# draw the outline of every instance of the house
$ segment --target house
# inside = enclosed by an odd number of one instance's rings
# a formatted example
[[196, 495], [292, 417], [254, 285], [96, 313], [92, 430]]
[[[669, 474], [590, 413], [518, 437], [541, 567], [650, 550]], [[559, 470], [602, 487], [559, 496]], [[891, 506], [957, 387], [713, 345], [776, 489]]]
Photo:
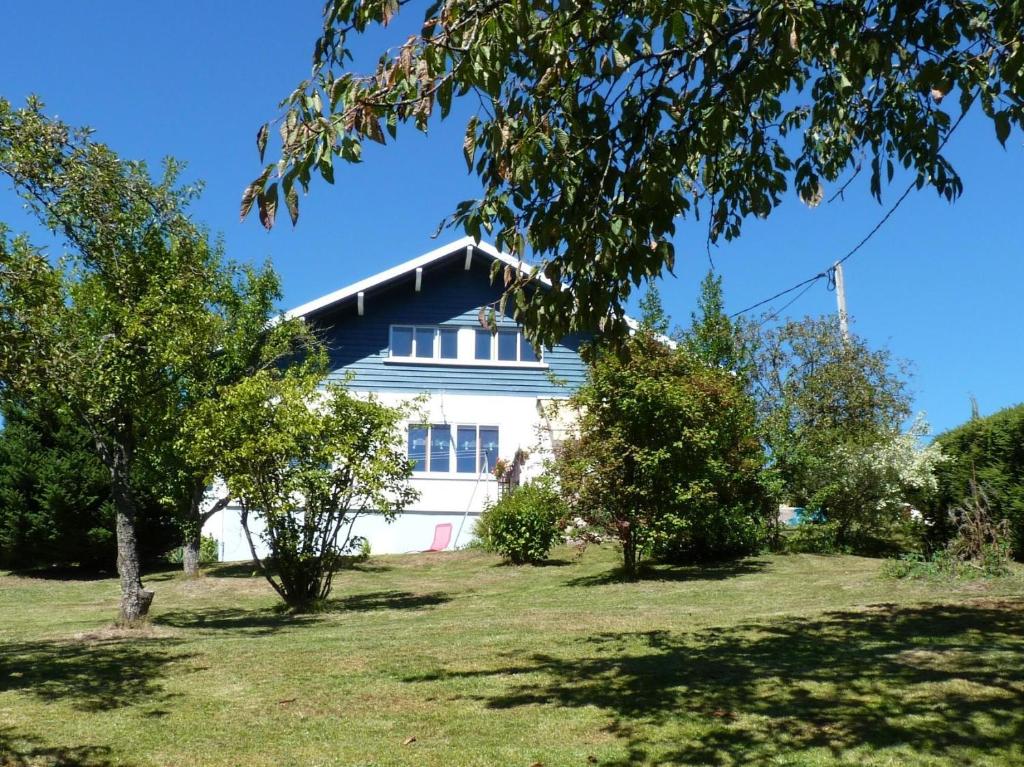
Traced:
[[[386, 404], [397, 404], [424, 395], [423, 419], [403, 424], [403, 440], [415, 465], [413, 482], [421, 499], [391, 524], [375, 514], [359, 518], [352, 533], [366, 537], [374, 553], [421, 551], [431, 546], [436, 526], [449, 523], [452, 530], [449, 549], [470, 543], [476, 520], [488, 501], [497, 498], [498, 486], [492, 471], [497, 461], [529, 454], [521, 468], [524, 478], [535, 474], [563, 429], [553, 401], [566, 398], [582, 381], [586, 371], [579, 354], [580, 337], [569, 337], [548, 350], [535, 351], [510, 315], [497, 314], [497, 333], [481, 325], [481, 309], [496, 306], [504, 285], [491, 283], [492, 265], [497, 261], [514, 269], [524, 268], [517, 259], [466, 237], [291, 310], [288, 315], [304, 317], [324, 339], [329, 349], [331, 380], [352, 376], [348, 387], [355, 392], [371, 392]], [[236, 508], [229, 508], [209, 519], [203, 530], [221, 543], [221, 559], [230, 561], [251, 558]]]

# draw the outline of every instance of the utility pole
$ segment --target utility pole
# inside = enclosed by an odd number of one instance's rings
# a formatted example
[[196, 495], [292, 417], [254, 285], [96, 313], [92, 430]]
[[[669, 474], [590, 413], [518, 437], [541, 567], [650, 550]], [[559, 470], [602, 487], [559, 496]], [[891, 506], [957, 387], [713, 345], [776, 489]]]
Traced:
[[840, 328], [844, 341], [849, 341], [848, 318], [846, 304], [845, 289], [843, 271], [841, 262], [837, 261], [834, 265], [834, 277]]

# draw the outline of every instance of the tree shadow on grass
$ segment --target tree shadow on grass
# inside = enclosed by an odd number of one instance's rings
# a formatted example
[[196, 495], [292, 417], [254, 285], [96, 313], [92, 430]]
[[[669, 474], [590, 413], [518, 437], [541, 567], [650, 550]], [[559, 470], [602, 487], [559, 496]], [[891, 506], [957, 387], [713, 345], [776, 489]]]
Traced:
[[382, 610], [412, 610], [433, 607], [450, 601], [451, 597], [445, 593], [439, 592], [418, 594], [410, 592], [393, 590], [351, 595], [327, 600], [315, 613], [290, 613], [282, 603], [277, 607], [261, 609], [212, 608], [166, 611], [153, 617], [153, 623], [182, 629], [228, 631], [251, 635], [267, 635], [308, 625], [317, 622], [322, 615], [330, 613], [359, 612]]
[[11, 728], [0, 726], [0, 767], [83, 767], [112, 767], [113, 763], [108, 758], [111, 750], [107, 747], [95, 746], [56, 747], [50, 745], [38, 738], [19, 734]]
[[245, 635], [269, 635], [285, 630], [300, 627], [315, 622], [317, 616], [308, 614], [295, 614], [285, 611], [283, 603], [280, 607], [260, 609], [220, 608], [207, 608], [183, 610], [174, 610], [162, 612], [152, 618], [154, 623], [182, 629], [233, 632]]
[[958, 606], [899, 607], [885, 604], [859, 612], [833, 612], [816, 619], [794, 618], [680, 634], [661, 631], [599, 634], [565, 646], [562, 654], [542, 653], [504, 667], [481, 671], [440, 671], [405, 681], [442, 684], [452, 678], [493, 677], [492, 693], [473, 697], [493, 709], [541, 706], [602, 709], [611, 720], [606, 731], [617, 737], [627, 755], [599, 762], [607, 767], [654, 764], [754, 765], [822, 763], [969, 764], [985, 758], [994, 764], [1024, 764], [1024, 599], [982, 600]]
[[636, 577], [631, 579], [620, 567], [597, 574], [576, 577], [566, 583], [570, 586], [593, 586], [640, 581], [712, 581], [759, 573], [767, 569], [771, 565], [767, 560], [745, 559], [727, 562], [701, 565], [679, 566], [649, 563], [642, 564]]
[[416, 593], [404, 591], [391, 590], [352, 595], [329, 600], [327, 609], [332, 612], [360, 612], [382, 610], [413, 610], [434, 607], [451, 601], [451, 596], [444, 592]]
[[[254, 561], [240, 561], [239, 562], [217, 563], [203, 566], [203, 573], [205, 577], [218, 578], [263, 578]], [[337, 572], [342, 573], [349, 571], [375, 573], [391, 571], [394, 567], [371, 559], [365, 561], [347, 563], [342, 567]], [[275, 574], [277, 573], [270, 564], [270, 571]]]
[[39, 641], [0, 644], [0, 692], [13, 691], [33, 696], [46, 702], [65, 701], [77, 709], [88, 712], [96, 712], [141, 705], [151, 706], [171, 698], [161, 684], [162, 677], [173, 669], [174, 673], [181, 673], [180, 663], [195, 656], [175, 651], [176, 641], [167, 639], [133, 639], [128, 640], [62, 641]]

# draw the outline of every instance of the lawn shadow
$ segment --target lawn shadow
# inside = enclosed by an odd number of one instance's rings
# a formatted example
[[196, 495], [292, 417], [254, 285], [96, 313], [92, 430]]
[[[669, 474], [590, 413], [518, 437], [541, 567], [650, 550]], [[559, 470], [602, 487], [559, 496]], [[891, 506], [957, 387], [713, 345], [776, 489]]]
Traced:
[[441, 670], [404, 681], [442, 684], [454, 678], [493, 678], [491, 693], [468, 696], [492, 709], [512, 709], [525, 706], [598, 708], [610, 718], [606, 731], [619, 739], [626, 756], [601, 763], [608, 767], [650, 764], [755, 765], [857, 762], [873, 756], [881, 763], [936, 762], [950, 765], [972, 763], [982, 753], [998, 764], [1024, 763], [1024, 599], [1017, 598], [951, 606], [896, 607], [886, 604], [858, 612], [833, 612], [816, 619], [796, 617], [684, 634], [661, 631], [598, 634], [563, 646], [563, 652], [538, 653], [499, 668], [484, 670]]
[[11, 575], [23, 578], [41, 580], [83, 582], [88, 582], [109, 579], [117, 576], [116, 570], [103, 569], [98, 567], [60, 566], [56, 567], [34, 568], [15, 569], [10, 571]]
[[423, 593], [419, 594], [405, 591], [390, 590], [352, 595], [328, 600], [326, 609], [332, 612], [360, 612], [380, 610], [408, 610], [423, 609], [440, 605], [451, 601], [451, 596], [443, 592]]
[[283, 630], [300, 627], [316, 621], [316, 616], [309, 614], [297, 614], [286, 611], [283, 604], [277, 607], [260, 609], [222, 608], [217, 607], [166, 611], [152, 616], [153, 623], [181, 629], [198, 630], [231, 631], [249, 635], [270, 635]]
[[521, 568], [525, 567], [548, 568], [554, 568], [570, 566], [577, 563], [570, 560], [562, 558], [552, 558], [534, 562], [522, 564], [517, 564], [506, 560], [502, 560], [491, 566], [497, 568]]
[[177, 641], [172, 639], [133, 638], [72, 641], [45, 641], [6, 643], [0, 644], [0, 692], [15, 691], [34, 696], [46, 702], [65, 701], [80, 711], [97, 712], [132, 706], [151, 705], [168, 700], [171, 696], [163, 689], [161, 678], [173, 669], [176, 674], [183, 673], [182, 662], [195, 656], [174, 651]]
[[113, 763], [108, 758], [111, 752], [108, 747], [98, 746], [53, 747], [36, 737], [19, 734], [10, 727], [0, 726], [0, 766], [5, 767], [35, 767], [43, 765], [52, 765], [56, 767], [112, 767]]
[[725, 580], [731, 578], [763, 572], [771, 565], [767, 560], [744, 559], [734, 561], [701, 565], [680, 566], [649, 563], [642, 563], [635, 578], [628, 576], [621, 567], [596, 574], [576, 577], [567, 582], [567, 586], [593, 586], [640, 581], [676, 581], [680, 582]]

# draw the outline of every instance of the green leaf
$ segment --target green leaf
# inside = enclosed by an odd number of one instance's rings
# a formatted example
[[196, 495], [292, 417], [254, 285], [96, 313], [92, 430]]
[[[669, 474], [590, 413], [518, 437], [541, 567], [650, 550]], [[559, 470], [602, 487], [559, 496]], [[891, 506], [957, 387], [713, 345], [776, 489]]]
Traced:
[[1004, 110], [996, 113], [993, 116], [994, 125], [997, 138], [1002, 146], [1005, 147], [1007, 139], [1010, 133], [1010, 123], [1008, 111]]

